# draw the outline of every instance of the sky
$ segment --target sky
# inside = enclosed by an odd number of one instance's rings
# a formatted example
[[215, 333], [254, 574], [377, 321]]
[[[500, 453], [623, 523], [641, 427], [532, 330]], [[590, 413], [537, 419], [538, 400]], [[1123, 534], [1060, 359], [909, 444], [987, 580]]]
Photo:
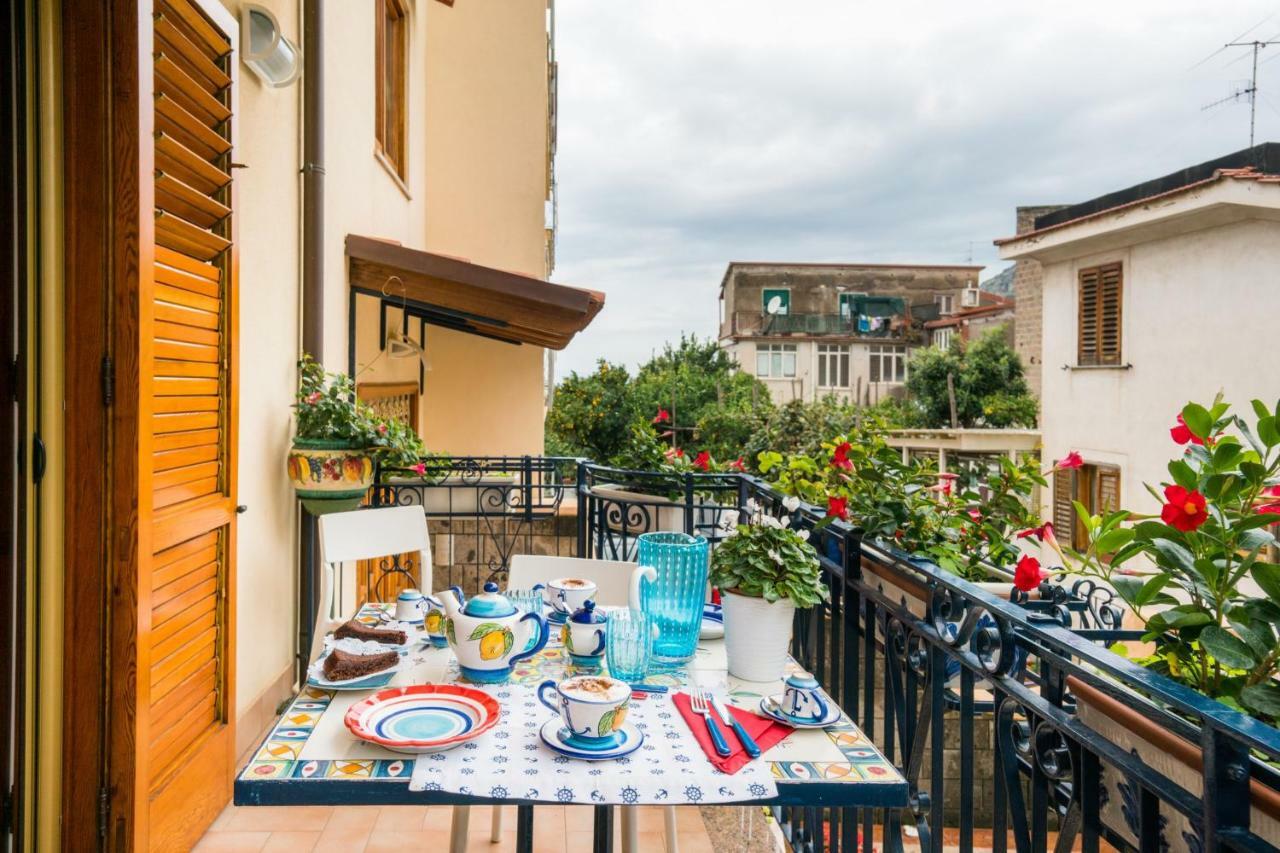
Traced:
[[[983, 279], [1004, 268], [991, 240], [1012, 233], [1016, 205], [1077, 202], [1247, 147], [1250, 109], [1243, 100], [1203, 109], [1248, 84], [1251, 59], [1248, 49], [1219, 50], [1227, 40], [1280, 38], [1280, 0], [1118, 0], [1063, 3], [817, 0], [556, 0], [559, 95], [558, 153], [559, 227], [555, 281], [605, 291], [606, 307], [557, 359], [557, 376], [592, 370], [599, 357], [633, 368], [682, 334], [716, 335], [719, 283], [730, 260], [886, 263], [984, 263]], [[1256, 141], [1280, 141], [1280, 51], [1280, 43], [1261, 52]]]

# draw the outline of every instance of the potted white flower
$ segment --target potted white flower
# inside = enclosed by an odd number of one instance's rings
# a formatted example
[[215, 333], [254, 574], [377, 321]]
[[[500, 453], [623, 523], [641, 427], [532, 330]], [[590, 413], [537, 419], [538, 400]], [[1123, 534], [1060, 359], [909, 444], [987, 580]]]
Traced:
[[[711, 557], [710, 582], [721, 590], [722, 597], [728, 672], [739, 679], [757, 682], [775, 681], [782, 678], [790, 645], [795, 608], [809, 608], [829, 599], [829, 591], [822, 579], [819, 561], [805, 530], [791, 530], [788, 516], [774, 517], [752, 502], [747, 503], [748, 523], [735, 525]], [[792, 509], [800, 502], [788, 498], [788, 507]]]

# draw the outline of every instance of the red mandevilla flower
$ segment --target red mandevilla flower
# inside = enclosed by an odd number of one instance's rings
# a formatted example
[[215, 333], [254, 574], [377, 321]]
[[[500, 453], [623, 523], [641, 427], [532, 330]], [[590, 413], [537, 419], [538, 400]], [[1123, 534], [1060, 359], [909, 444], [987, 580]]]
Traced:
[[709, 471], [711, 466], [711, 457], [708, 451], [703, 450], [697, 454], [692, 463], [694, 467], [704, 472]]
[[745, 463], [743, 457], [741, 456], [732, 462], [728, 463], [728, 467], [732, 470], [743, 472], [745, 471]]
[[316, 391], [307, 396], [306, 401], [309, 404], [314, 405], [320, 400], [322, 396], [321, 392]]
[[1063, 470], [1077, 469], [1083, 466], [1083, 460], [1079, 452], [1075, 451], [1071, 451], [1062, 459], [1055, 462], [1054, 469]]
[[1186, 424], [1183, 416], [1179, 413], [1176, 418], [1177, 422], [1176, 426], [1170, 429], [1170, 434], [1173, 441], [1180, 445], [1185, 445], [1189, 443], [1202, 446], [1204, 445], [1204, 441], [1193, 433]]
[[981, 522], [982, 516], [978, 509], [974, 508], [969, 508], [967, 511], [969, 516], [973, 522], [977, 523]]
[[827, 512], [827, 516], [832, 517], [836, 517], [842, 520], [848, 520], [847, 498], [832, 496], [828, 498]]
[[1029, 555], [1024, 555], [1019, 561], [1015, 569], [1013, 585], [1021, 591], [1029, 592], [1037, 588], [1044, 578], [1039, 560]]
[[665, 423], [670, 421], [670, 414], [666, 409], [660, 408], [651, 422], [652, 424]]
[[1053, 526], [1051, 522], [1046, 522], [1040, 526], [1020, 531], [1016, 533], [1016, 538], [1024, 539], [1033, 537], [1041, 541], [1046, 541], [1053, 537]]
[[683, 458], [685, 452], [680, 448], [669, 448], [664, 453], [664, 455], [668, 461], [671, 461], [678, 458]]
[[1204, 524], [1208, 517], [1205, 498], [1202, 494], [1194, 490], [1189, 490], [1177, 485], [1170, 485], [1163, 490], [1167, 503], [1162, 507], [1161, 520], [1183, 532], [1191, 532]]
[[377, 432], [381, 435], [385, 435], [388, 430], [388, 426], [384, 423], [380, 423], [377, 427]]
[[424, 476], [426, 471], [426, 466], [424, 462], [419, 462], [412, 466], [412, 470], [420, 476]]
[[852, 444], [846, 441], [837, 446], [833, 451], [831, 463], [833, 467], [839, 468], [845, 470], [852, 470], [853, 466], [852, 462], [846, 456], [852, 448]]

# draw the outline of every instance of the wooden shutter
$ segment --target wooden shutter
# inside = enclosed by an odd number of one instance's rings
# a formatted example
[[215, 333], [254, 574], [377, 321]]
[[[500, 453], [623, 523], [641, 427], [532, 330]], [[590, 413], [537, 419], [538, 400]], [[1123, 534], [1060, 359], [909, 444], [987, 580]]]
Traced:
[[152, 17], [154, 240], [150, 282], [142, 275], [140, 426], [144, 456], [149, 445], [149, 472], [144, 459], [139, 511], [140, 524], [150, 523], [150, 546], [139, 558], [139, 785], [146, 784], [146, 847], [153, 850], [188, 849], [217, 815], [229, 797], [234, 770], [233, 693], [233, 563], [235, 543], [236, 405], [236, 258], [234, 249], [235, 203], [231, 169], [237, 67], [235, 21], [217, 4], [186, 0], [157, 0]]
[[1052, 518], [1055, 529], [1060, 537], [1073, 547], [1076, 545], [1074, 532], [1077, 524], [1077, 518], [1073, 503], [1074, 489], [1074, 472], [1070, 470], [1055, 470], [1053, 474], [1053, 495]]
[[1122, 279], [1122, 268], [1119, 262], [1079, 271], [1078, 288], [1078, 364], [1087, 366], [1106, 365], [1117, 365], [1121, 363]]
[[1110, 467], [1098, 467], [1097, 472], [1097, 500], [1095, 512], [1104, 514], [1120, 509], [1120, 473], [1118, 468]]

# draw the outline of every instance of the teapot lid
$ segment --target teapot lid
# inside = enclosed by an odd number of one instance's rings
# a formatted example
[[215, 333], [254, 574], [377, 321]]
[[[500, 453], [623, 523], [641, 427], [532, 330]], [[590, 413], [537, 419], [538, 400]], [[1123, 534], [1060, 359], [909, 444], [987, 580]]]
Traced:
[[587, 599], [580, 608], [573, 613], [568, 619], [577, 624], [601, 624], [606, 622], [607, 618], [604, 613], [597, 612], [594, 600]]
[[494, 618], [510, 616], [516, 613], [516, 609], [507, 598], [499, 593], [497, 583], [487, 582], [484, 586], [482, 593], [474, 596], [467, 601], [463, 610], [463, 615], [478, 617]]
[[808, 690], [816, 689], [820, 686], [815, 678], [810, 674], [806, 672], [796, 672], [789, 677], [785, 683], [787, 687]]

